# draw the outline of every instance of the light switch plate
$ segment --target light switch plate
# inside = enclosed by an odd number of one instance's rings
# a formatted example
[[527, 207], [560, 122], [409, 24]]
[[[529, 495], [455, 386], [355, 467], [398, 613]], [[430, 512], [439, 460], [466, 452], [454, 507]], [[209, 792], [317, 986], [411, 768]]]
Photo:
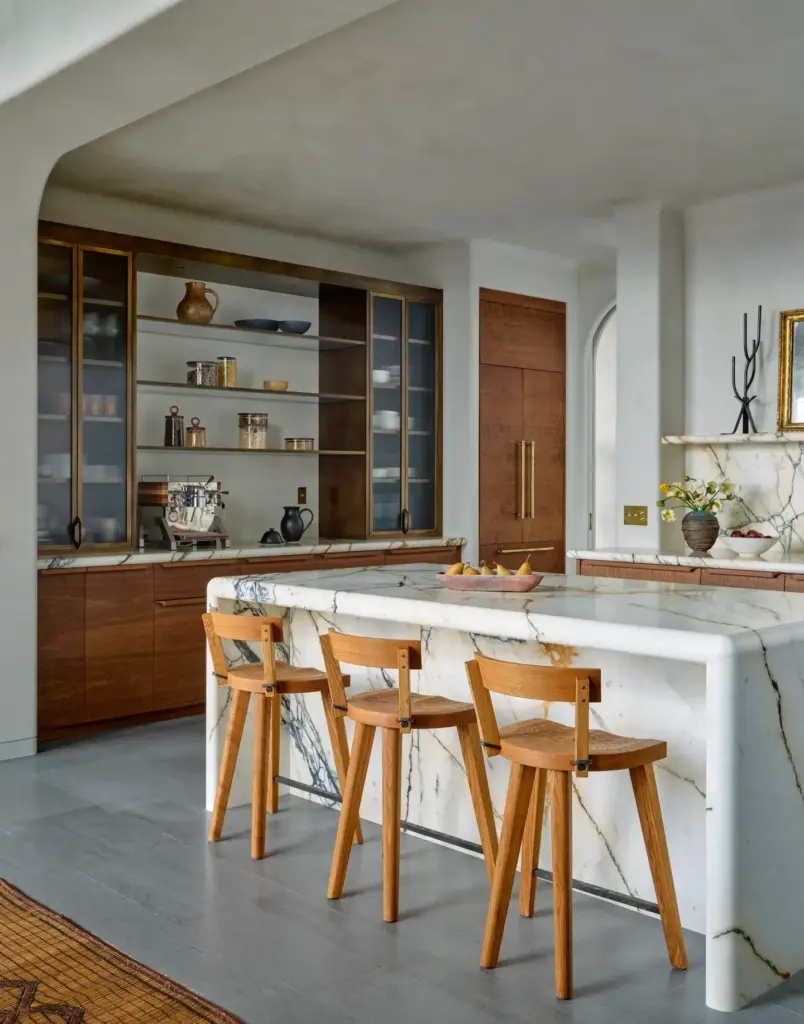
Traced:
[[299, 487], [297, 491], [297, 500], [300, 505], [306, 504], [307, 500], [307, 487]]
[[624, 507], [624, 524], [631, 526], [648, 526], [648, 506], [632, 506], [628, 505]]

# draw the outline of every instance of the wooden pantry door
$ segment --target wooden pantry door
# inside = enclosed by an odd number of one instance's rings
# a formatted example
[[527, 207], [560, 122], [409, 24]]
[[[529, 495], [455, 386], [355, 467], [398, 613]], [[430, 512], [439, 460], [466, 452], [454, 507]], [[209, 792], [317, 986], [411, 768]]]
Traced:
[[[533, 568], [557, 572], [564, 572], [565, 434], [565, 304], [480, 288], [480, 346], [479, 535], [482, 559], [518, 566], [530, 552]], [[524, 480], [521, 473], [524, 452]]]

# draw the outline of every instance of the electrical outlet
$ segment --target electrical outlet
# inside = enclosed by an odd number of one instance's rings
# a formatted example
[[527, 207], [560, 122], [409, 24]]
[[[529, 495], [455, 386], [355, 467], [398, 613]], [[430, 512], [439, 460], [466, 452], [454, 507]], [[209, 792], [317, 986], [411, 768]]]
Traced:
[[624, 524], [631, 526], [648, 526], [648, 506], [630, 506], [628, 505], [624, 507]]
[[306, 504], [307, 500], [307, 487], [298, 487], [297, 494], [297, 500], [298, 504], [302, 505]]

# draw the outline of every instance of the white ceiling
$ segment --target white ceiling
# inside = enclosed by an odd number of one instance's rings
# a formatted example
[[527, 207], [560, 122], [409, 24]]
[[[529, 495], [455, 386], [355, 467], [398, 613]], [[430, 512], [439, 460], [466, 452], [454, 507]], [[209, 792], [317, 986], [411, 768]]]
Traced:
[[804, 179], [804, 2], [800, 0], [462, 0], [401, 0], [393, 5], [66, 155], [53, 173], [57, 184], [320, 236], [391, 245], [483, 237], [557, 249], [570, 233], [593, 244], [605, 243], [612, 205], [620, 201], [662, 198], [680, 204], [742, 190]]

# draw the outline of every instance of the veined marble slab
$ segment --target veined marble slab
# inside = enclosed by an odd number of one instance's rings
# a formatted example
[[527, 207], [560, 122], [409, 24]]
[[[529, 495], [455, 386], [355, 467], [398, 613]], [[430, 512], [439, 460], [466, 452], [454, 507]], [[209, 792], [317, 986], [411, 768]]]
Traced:
[[152, 564], [171, 562], [194, 562], [227, 559], [315, 555], [356, 551], [396, 550], [429, 548], [444, 546], [463, 546], [466, 538], [413, 538], [360, 541], [334, 541], [320, 540], [309, 543], [274, 545], [245, 544], [232, 546], [224, 549], [180, 551], [160, 550], [150, 550], [146, 552], [102, 552], [78, 554], [74, 556], [58, 556], [38, 558], [37, 569], [51, 569], [105, 565]]
[[804, 575], [804, 551], [784, 552], [778, 546], [765, 555], [752, 558], [743, 558], [726, 551], [704, 556], [667, 554], [653, 551], [644, 551], [616, 548], [585, 550], [569, 550], [566, 557], [584, 560], [641, 564], [652, 564], [666, 566], [689, 566], [714, 569], [725, 569], [800, 574]]
[[[526, 663], [597, 666], [603, 671], [603, 700], [593, 711], [594, 724], [618, 733], [667, 739], [669, 754], [657, 771], [683, 925], [707, 935], [707, 1005], [720, 1010], [737, 1009], [804, 966], [800, 868], [804, 837], [804, 686], [804, 595], [648, 583], [588, 577], [548, 576], [531, 595], [459, 593], [441, 589], [431, 565], [218, 578], [209, 584], [208, 605], [247, 614], [281, 614], [285, 625], [284, 656], [293, 664], [323, 667], [318, 637], [330, 629], [380, 637], [421, 638], [424, 669], [413, 677], [419, 691], [469, 700], [464, 664], [476, 652]], [[574, 780], [574, 876], [585, 881], [652, 901], [654, 895], [627, 773]], [[457, 738], [450, 729], [404, 737], [403, 815], [410, 821], [477, 842], [477, 833]], [[283, 700], [283, 775], [335, 793], [337, 785], [320, 699], [293, 696]], [[207, 674], [207, 804], [211, 808], [225, 729], [228, 691]], [[501, 724], [539, 715], [570, 724], [571, 707], [494, 697]], [[379, 748], [376, 743], [362, 808], [363, 817], [381, 820]], [[234, 804], [250, 799], [250, 737], [246, 735], [232, 792]], [[503, 807], [508, 768], [503, 759], [488, 761], [492, 797], [498, 819]], [[395, 685], [389, 672], [350, 668], [354, 691]], [[233, 662], [257, 659], [257, 653], [241, 643], [229, 650]], [[549, 868], [549, 830], [545, 830], [540, 864]]]

